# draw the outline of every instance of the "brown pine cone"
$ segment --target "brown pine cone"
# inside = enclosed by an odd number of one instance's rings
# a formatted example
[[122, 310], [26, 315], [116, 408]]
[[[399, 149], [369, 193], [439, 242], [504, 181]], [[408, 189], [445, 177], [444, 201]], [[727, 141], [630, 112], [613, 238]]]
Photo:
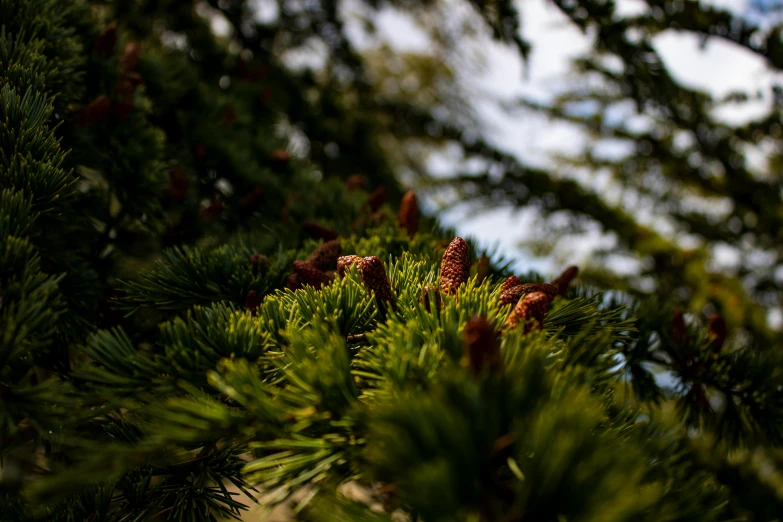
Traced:
[[299, 277], [299, 279], [303, 285], [309, 285], [317, 289], [331, 282], [331, 278], [327, 274], [303, 261], [293, 261], [293, 267], [295, 272]]
[[309, 236], [314, 239], [321, 239], [327, 241], [336, 239], [338, 236], [337, 232], [332, 229], [313, 221], [306, 221], [302, 223], [302, 227]]
[[505, 323], [504, 327], [516, 328], [520, 322], [525, 321], [525, 334], [535, 328], [541, 329], [549, 308], [550, 300], [548, 296], [542, 292], [533, 292], [528, 294], [518, 302]]
[[671, 330], [673, 342], [677, 345], [683, 345], [688, 343], [689, 337], [683, 315], [682, 310], [676, 309], [673, 314], [672, 321], [672, 330]]
[[[426, 309], [431, 312], [437, 312], [443, 305], [441, 297], [439, 287], [424, 286], [420, 296], [418, 302], [423, 304]], [[432, 293], [435, 304], [435, 308], [433, 311], [432, 305], [431, 307], [430, 293]]]
[[725, 343], [727, 336], [727, 326], [724, 317], [720, 314], [716, 313], [710, 317], [708, 327], [708, 337], [712, 339], [711, 347], [715, 353], [719, 352]]
[[363, 257], [359, 265], [359, 270], [364, 284], [368, 291], [375, 294], [376, 298], [382, 301], [386, 301], [394, 304], [394, 296], [392, 292], [390, 284], [383, 262], [376, 256]]
[[455, 293], [460, 285], [468, 281], [470, 269], [469, 248], [466, 242], [461, 237], [456, 237], [448, 246], [443, 255], [440, 270], [440, 287], [444, 293], [449, 294]]
[[463, 339], [469, 367], [474, 374], [480, 374], [486, 367], [496, 371], [501, 367], [502, 363], [499, 343], [497, 334], [492, 325], [485, 317], [475, 316], [466, 323], [463, 333]]
[[246, 295], [244, 302], [244, 307], [250, 311], [254, 317], [256, 315], [256, 311], [258, 307], [261, 303], [261, 298], [255, 290], [250, 290]]
[[557, 295], [557, 287], [546, 283], [527, 283], [518, 285], [503, 292], [499, 299], [500, 305], [516, 304], [522, 295], [528, 294], [534, 292], [542, 292], [550, 299], [550, 303]]
[[403, 197], [397, 219], [400, 227], [406, 230], [408, 236], [413, 236], [418, 232], [419, 224], [419, 209], [416, 195], [414, 191], [408, 191]]
[[315, 249], [306, 260], [307, 263], [316, 268], [323, 271], [336, 269], [338, 259], [342, 253], [342, 248], [338, 240], [331, 240], [324, 243]]
[[141, 48], [138, 42], [133, 41], [126, 44], [120, 59], [120, 63], [126, 73], [134, 71], [139, 63]]
[[347, 271], [349, 267], [361, 263], [362, 259], [358, 256], [354, 255], [340, 256], [337, 261], [337, 273], [341, 278], [345, 276], [345, 272]]
[[574, 278], [578, 275], [579, 270], [577, 266], [571, 265], [564, 270], [553, 282], [552, 284], [558, 288], [558, 295], [562, 296], [566, 294], [570, 284]]
[[518, 277], [512, 275], [505, 280], [502, 286], [501, 290], [501, 294], [507, 291], [509, 289], [521, 285], [522, 283]]

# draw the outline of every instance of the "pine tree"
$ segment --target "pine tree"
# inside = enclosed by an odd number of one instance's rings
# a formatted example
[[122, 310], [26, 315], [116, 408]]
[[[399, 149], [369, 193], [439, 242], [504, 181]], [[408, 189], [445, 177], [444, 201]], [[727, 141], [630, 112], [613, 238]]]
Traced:
[[[268, 508], [291, 503], [297, 520], [607, 520], [774, 520], [783, 510], [783, 378], [779, 351], [759, 338], [740, 335], [724, 318], [677, 310], [669, 303], [585, 284], [572, 266], [556, 278], [509, 273], [508, 264], [419, 213], [414, 195], [403, 196], [389, 161], [356, 126], [330, 129], [341, 109], [319, 116], [304, 94], [308, 81], [214, 36], [202, 4], [183, 2], [84, 3], [74, 0], [0, 0], [0, 236], [0, 521], [60, 520], [69, 521], [215, 520], [239, 517], [258, 501]], [[300, 155], [273, 126], [301, 118], [311, 122], [310, 140], [331, 139], [350, 128], [335, 164]], [[239, 29], [246, 5], [223, 1], [213, 6]], [[526, 49], [514, 30], [486, 16], [497, 37]], [[257, 28], [236, 33], [247, 49], [267, 37]], [[284, 15], [279, 31], [312, 30]], [[348, 64], [355, 58], [338, 40], [333, 51]], [[346, 493], [347, 483], [365, 488], [364, 500]], [[336, 23], [333, 4], [323, 4], [326, 23]], [[670, 384], [655, 378], [658, 371], [668, 373]]]

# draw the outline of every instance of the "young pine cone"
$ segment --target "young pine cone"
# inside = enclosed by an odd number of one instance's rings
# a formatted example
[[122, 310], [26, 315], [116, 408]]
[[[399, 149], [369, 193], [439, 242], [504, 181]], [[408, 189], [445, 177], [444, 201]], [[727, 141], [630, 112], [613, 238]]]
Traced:
[[518, 277], [512, 275], [505, 280], [502, 286], [501, 290], [501, 294], [514, 287], [521, 285], [522, 283]]
[[503, 292], [499, 299], [501, 305], [516, 304], [523, 295], [532, 293], [533, 292], [542, 292], [549, 298], [550, 302], [557, 296], [557, 287], [546, 283], [528, 283], [518, 285]]
[[358, 256], [354, 255], [350, 255], [346, 256], [338, 257], [337, 264], [337, 272], [340, 278], [344, 278], [345, 274], [349, 267], [357, 264], [361, 263], [362, 259]]
[[568, 267], [554, 280], [552, 284], [558, 288], [558, 295], [562, 296], [566, 294], [570, 284], [574, 278], [578, 275], [579, 270], [577, 266], [572, 265]]
[[258, 307], [261, 303], [261, 298], [255, 290], [250, 290], [246, 295], [244, 302], [244, 307], [250, 311], [254, 317], [256, 315], [256, 311]]
[[325, 226], [313, 221], [306, 221], [302, 223], [302, 227], [309, 236], [314, 239], [320, 239], [328, 241], [338, 238], [337, 232]]
[[503, 327], [516, 328], [520, 322], [525, 321], [525, 333], [527, 333], [536, 327], [541, 329], [549, 308], [550, 300], [548, 296], [542, 292], [534, 292], [527, 294], [518, 302]]
[[293, 266], [295, 272], [303, 285], [309, 285], [317, 289], [322, 287], [323, 285], [331, 283], [331, 279], [327, 274], [303, 261], [294, 261]]
[[406, 230], [408, 236], [413, 236], [418, 232], [419, 224], [419, 209], [417, 201], [417, 197], [414, 191], [409, 191], [403, 196], [397, 220], [400, 227]]
[[715, 354], [719, 352], [723, 346], [727, 337], [727, 327], [726, 322], [722, 315], [716, 313], [710, 317], [708, 327], [708, 337], [713, 340], [711, 346]]
[[342, 253], [342, 248], [338, 240], [331, 240], [324, 243], [315, 249], [306, 260], [307, 263], [316, 268], [323, 271], [333, 270], [337, 265], [338, 259]]
[[461, 237], [456, 237], [448, 246], [445, 251], [442, 260], [440, 270], [440, 287], [444, 293], [449, 294], [455, 293], [460, 285], [468, 281], [470, 269], [469, 251], [467, 243]]
[[370, 256], [362, 259], [359, 265], [359, 270], [364, 284], [368, 292], [374, 293], [376, 298], [382, 301], [387, 301], [394, 304], [394, 297], [392, 293], [389, 280], [382, 261], [377, 256]]
[[501, 358], [500, 348], [497, 335], [492, 325], [486, 318], [479, 316], [475, 316], [469, 320], [465, 326], [463, 333], [463, 338], [468, 366], [474, 374], [480, 374], [486, 367], [495, 370], [500, 368], [502, 363]]
[[[433, 312], [437, 312], [443, 305], [441, 296], [438, 287], [425, 286], [422, 290], [422, 292], [419, 298], [419, 303], [423, 304], [426, 310]], [[430, 294], [432, 294], [435, 306], [434, 310], [431, 304]]]

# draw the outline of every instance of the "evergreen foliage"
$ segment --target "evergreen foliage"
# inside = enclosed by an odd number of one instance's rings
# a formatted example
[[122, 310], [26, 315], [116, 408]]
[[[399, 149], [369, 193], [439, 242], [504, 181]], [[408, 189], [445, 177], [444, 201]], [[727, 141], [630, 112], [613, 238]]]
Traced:
[[[251, 508], [293, 505], [297, 520], [601, 520], [772, 521], [783, 513], [783, 360], [761, 326], [758, 335], [741, 335], [734, 323], [676, 310], [673, 302], [573, 281], [572, 269], [549, 285], [539, 273], [508, 278], [508, 264], [438, 226], [393, 179], [394, 164], [375, 140], [382, 129], [370, 83], [358, 75], [352, 90], [341, 90], [334, 80], [294, 74], [272, 60], [266, 39], [330, 33], [334, 64], [362, 70], [344, 36], [334, 2], [301, 12], [282, 9], [279, 27], [245, 25], [248, 6], [242, 2], [85, 2], [74, 0], [0, 0], [0, 463], [0, 521], [211, 521], [241, 517]], [[475, 5], [495, 37], [527, 52], [510, 2]], [[296, 139], [274, 130], [280, 122], [306, 124], [310, 143], [335, 144], [339, 157], [296, 154]], [[235, 28], [234, 38], [216, 38], [203, 12], [209, 4]], [[366, 488], [366, 499], [345, 493], [348, 483]]]

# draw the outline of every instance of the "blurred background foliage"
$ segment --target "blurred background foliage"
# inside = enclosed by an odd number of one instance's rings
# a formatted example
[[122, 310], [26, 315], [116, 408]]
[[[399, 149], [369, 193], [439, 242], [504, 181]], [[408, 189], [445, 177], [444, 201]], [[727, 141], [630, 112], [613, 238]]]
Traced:
[[[145, 53], [163, 53], [172, 64], [168, 70], [143, 71], [150, 98], [172, 96], [155, 87], [173, 83], [147, 75], [176, 75], [175, 62], [184, 59], [197, 67], [205, 82], [215, 87], [212, 114], [201, 111], [198, 117], [216, 120], [230, 112], [233, 124], [276, 133], [287, 140], [290, 154], [310, 160], [324, 179], [359, 174], [386, 186], [393, 201], [400, 195], [395, 179], [427, 196], [428, 209], [455, 207], [477, 211], [501, 207], [524, 208], [536, 217], [522, 228], [512, 218], [501, 224], [522, 239], [529, 254], [567, 261], [580, 237], [610, 238], [580, 257], [586, 278], [600, 285], [642, 293], [657, 293], [690, 308], [724, 314], [731, 326], [764, 337], [777, 337], [781, 320], [781, 164], [780, 73], [783, 62], [778, 6], [769, 2], [745, 5], [743, 10], [698, 1], [555, 1], [548, 4], [561, 22], [582, 33], [590, 46], [573, 57], [571, 77], [546, 97], [528, 96], [497, 101], [506, 113], [520, 119], [543, 113], [553, 126], [541, 125], [540, 133], [556, 133], [557, 123], [577, 127], [587, 140], [577, 153], [554, 155], [545, 166], [489, 139], [481, 113], [485, 101], [472, 79], [481, 77], [498, 48], [515, 54], [524, 74], [533, 46], [524, 33], [537, 23], [533, 1], [223, 1], [205, 2], [96, 2], [106, 23], [121, 19], [125, 31], [144, 45]], [[762, 59], [771, 79], [763, 89], [733, 92], [720, 98], [681, 81], [668, 68], [655, 43], [662, 33], [696, 37], [703, 47], [719, 39]], [[753, 116], [735, 124], [717, 113], [728, 106], [736, 112], [746, 105]], [[500, 80], [515, 84], [526, 80], [509, 75]]]

